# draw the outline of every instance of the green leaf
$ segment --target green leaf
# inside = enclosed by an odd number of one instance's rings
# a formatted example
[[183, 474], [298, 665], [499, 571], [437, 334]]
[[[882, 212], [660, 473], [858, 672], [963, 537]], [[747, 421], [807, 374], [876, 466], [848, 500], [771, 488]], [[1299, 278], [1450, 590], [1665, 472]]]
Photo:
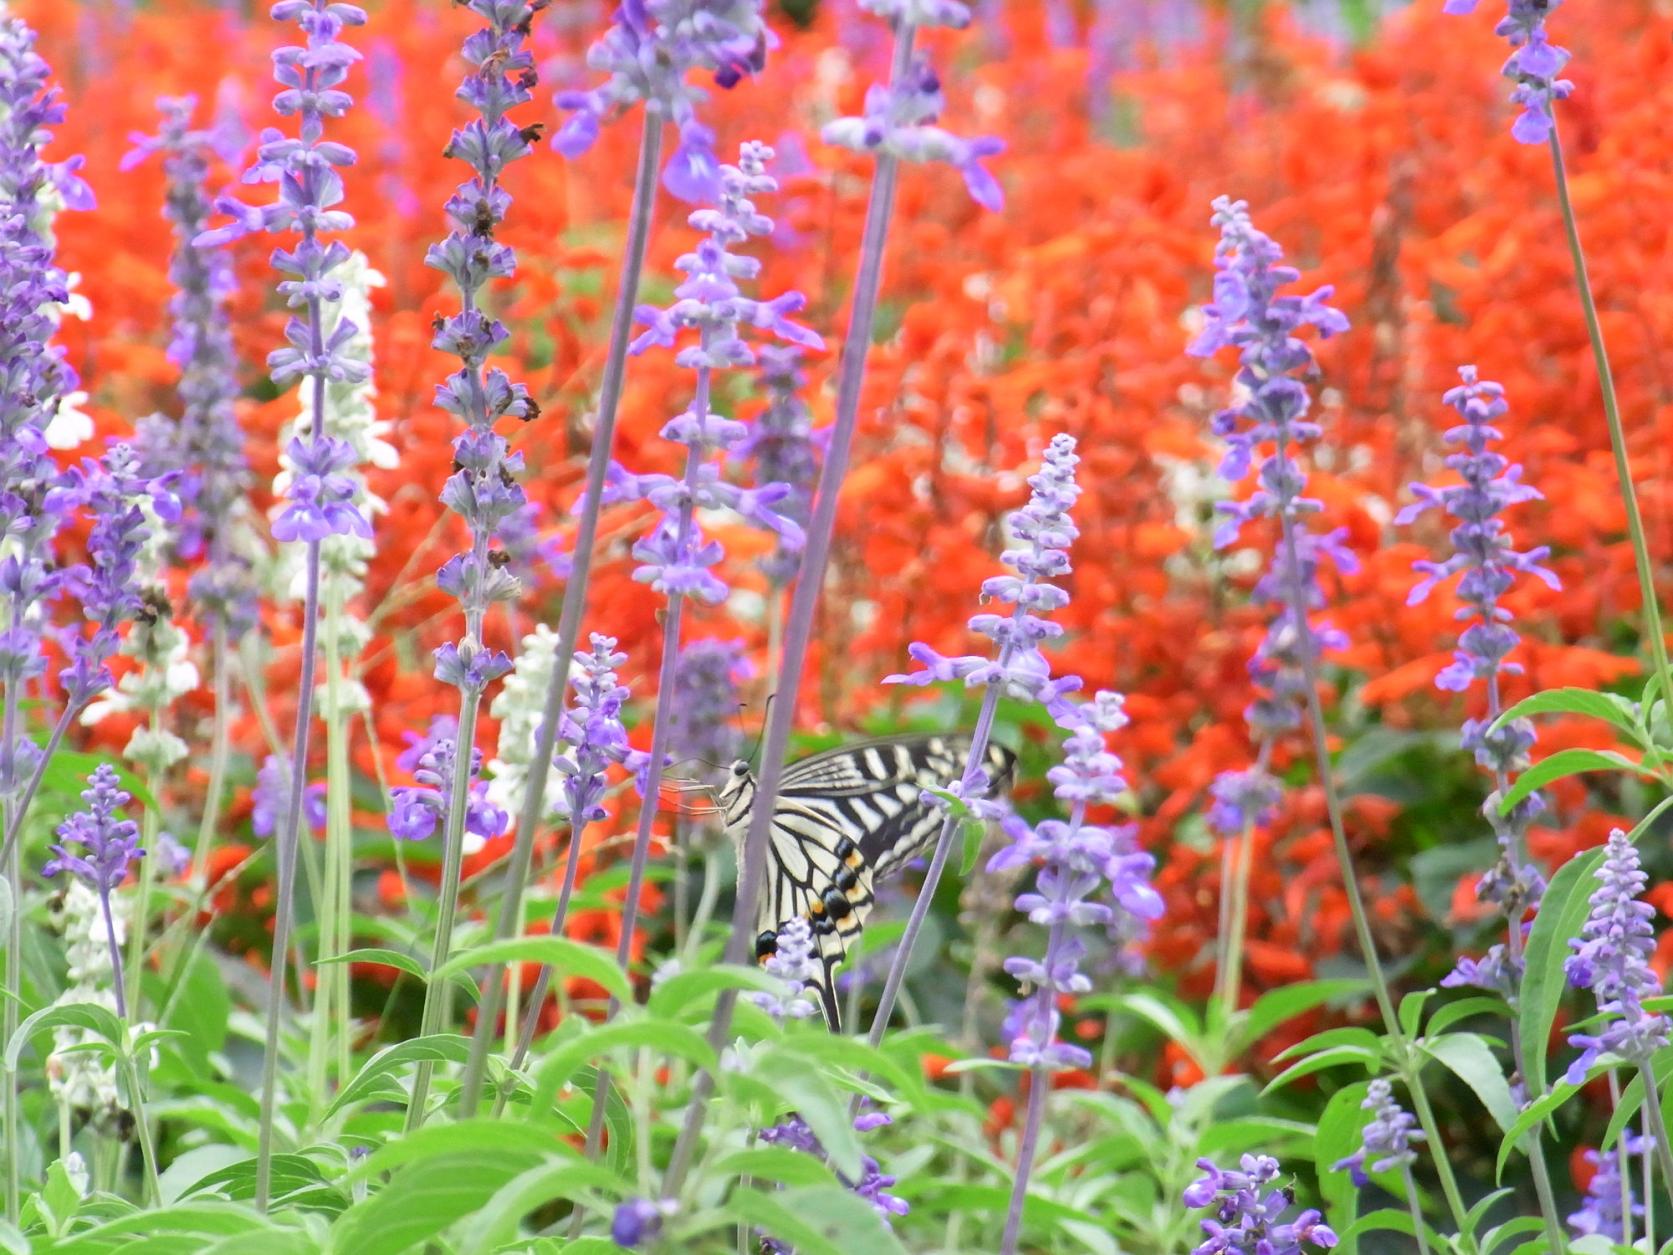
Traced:
[[1594, 874], [1604, 855], [1602, 847], [1576, 854], [1555, 873], [1546, 890], [1528, 938], [1518, 1002], [1522, 1055], [1528, 1074], [1525, 1079], [1529, 1093], [1542, 1094], [1547, 1090], [1547, 1055], [1550, 1033], [1567, 983], [1562, 964], [1571, 952], [1568, 941], [1578, 936], [1589, 909], [1589, 897], [1595, 886]]
[[1583, 748], [1568, 748], [1556, 752], [1537, 762], [1516, 779], [1499, 802], [1500, 815], [1508, 814], [1513, 807], [1534, 792], [1552, 782], [1578, 774], [1597, 771], [1643, 773], [1643, 768], [1637, 763], [1616, 751], [1600, 751]]
[[538, 935], [512, 938], [476, 946], [454, 955], [434, 971], [433, 978], [441, 978], [480, 967], [515, 962], [534, 962], [550, 966], [558, 979], [579, 977], [593, 981], [623, 1003], [633, 1002], [631, 983], [615, 962], [614, 956], [596, 947], [585, 945], [562, 936]]
[[[1644, 1082], [1641, 1069], [1633, 1068], [1599, 1146], [1605, 1149], [1613, 1147], [1628, 1122], [1642, 1107], [1644, 1096]], [[1673, 1051], [1663, 1049], [1649, 1061], [1661, 1098], [1664, 1117], [1673, 1094], [1669, 1081], [1673, 1074]]]
[[1550, 713], [1581, 715], [1602, 720], [1619, 729], [1635, 740], [1639, 739], [1638, 709], [1630, 699], [1614, 694], [1595, 692], [1585, 688], [1565, 687], [1533, 694], [1504, 711], [1495, 722], [1494, 728], [1502, 728], [1514, 720], [1532, 715]]
[[1356, 1239], [1352, 1226], [1359, 1202], [1359, 1192], [1348, 1173], [1334, 1168], [1336, 1163], [1354, 1153], [1362, 1143], [1364, 1126], [1372, 1116], [1361, 1107], [1369, 1088], [1369, 1080], [1352, 1082], [1332, 1095], [1320, 1117], [1314, 1139], [1313, 1155], [1322, 1203], [1326, 1205], [1333, 1227], [1337, 1227], [1341, 1244], [1337, 1255], [1354, 1255]]
[[208, 1244], [202, 1239], [278, 1232], [271, 1223], [251, 1208], [237, 1203], [201, 1199], [156, 1209], [132, 1212], [80, 1232], [52, 1246], [50, 1255], [92, 1255], [116, 1249], [127, 1249], [132, 1244], [121, 1244], [121, 1239], [134, 1236], [187, 1235], [197, 1240], [197, 1250]]
[[394, 1075], [409, 1065], [424, 1062], [463, 1062], [468, 1056], [469, 1040], [458, 1034], [436, 1034], [414, 1038], [385, 1047], [365, 1063], [356, 1075], [339, 1093], [326, 1112], [329, 1117], [355, 1103], [370, 1098], [389, 1097]]
[[715, 1173], [725, 1180], [753, 1179], [785, 1186], [824, 1185], [840, 1185], [830, 1168], [814, 1156], [776, 1146], [759, 1145], [724, 1156], [715, 1166]]
[[1524, 1108], [1506, 1132], [1497, 1155], [1495, 1171], [1495, 1182], [1502, 1180], [1504, 1165], [1529, 1130], [1538, 1130], [1553, 1113], [1579, 1092], [1580, 1087], [1570, 1084], [1565, 1080], [1559, 1080], [1551, 1090], [1541, 1094]]
[[1268, 1083], [1262, 1091], [1263, 1095], [1272, 1093], [1303, 1077], [1328, 1068], [1357, 1063], [1373, 1074], [1380, 1068], [1382, 1051], [1359, 1046], [1336, 1046], [1318, 1052], [1295, 1063]]
[[1397, 1014], [1402, 1028], [1407, 1037], [1416, 1038], [1420, 1032], [1423, 1008], [1435, 991], [1431, 989], [1419, 989], [1406, 994], [1401, 1000]]
[[662, 981], [653, 988], [647, 1000], [646, 1009], [651, 1016], [673, 1018], [727, 988], [777, 993], [783, 990], [783, 980], [757, 968], [738, 965], [717, 965], [680, 972]]
[[1510, 1007], [1500, 997], [1488, 995], [1477, 995], [1458, 999], [1439, 1008], [1430, 1018], [1428, 1026], [1428, 1036], [1438, 1037], [1456, 1024], [1484, 1015], [1509, 1019], [1511, 1015]]
[[1263, 995], [1235, 1021], [1229, 1052], [1234, 1055], [1241, 1053], [1287, 1021], [1328, 1002], [1364, 991], [1368, 986], [1367, 981], [1352, 979], [1334, 979], [1302, 982], [1274, 990]]
[[394, 968], [424, 983], [428, 980], [427, 972], [421, 962], [412, 955], [391, 949], [372, 947], [352, 950], [339, 955], [329, 956], [316, 960], [316, 967], [347, 963], [363, 963]]
[[1111, 1007], [1136, 1016], [1150, 1024], [1170, 1039], [1187, 1050], [1200, 1065], [1205, 1052], [1202, 1025], [1188, 1006], [1178, 999], [1152, 991], [1137, 991], [1118, 995], [1109, 1000]]
[[1508, 1221], [1484, 1234], [1482, 1241], [1482, 1255], [1494, 1255], [1512, 1239], [1526, 1235], [1541, 1233], [1543, 1229], [1542, 1219], [1536, 1216], [1523, 1216]]
[[443, 1154], [406, 1164], [380, 1191], [342, 1213], [333, 1226], [334, 1249], [359, 1255], [400, 1255], [421, 1248], [456, 1222], [479, 1211], [501, 1188], [539, 1163], [539, 1159], [508, 1152], [492, 1154]]
[[867, 1201], [839, 1186], [809, 1186], [786, 1190], [772, 1196], [753, 1190], [735, 1190], [727, 1210], [745, 1223], [793, 1246], [799, 1255], [850, 1255], [860, 1251], [868, 1255], [905, 1255], [905, 1249]]
[[1346, 1026], [1324, 1030], [1286, 1048], [1275, 1056], [1274, 1061], [1279, 1062], [1325, 1049], [1340, 1046], [1358, 1046], [1374, 1052], [1380, 1052], [1382, 1039], [1369, 1029], [1357, 1026]]
[[34, 1036], [51, 1028], [64, 1027], [79, 1028], [92, 1033], [110, 1046], [114, 1053], [121, 1055], [126, 1036], [123, 1022], [109, 1009], [94, 1003], [73, 1003], [46, 1007], [27, 1017], [13, 1034], [6, 1047], [4, 1057], [5, 1071], [17, 1072], [20, 1057], [24, 1048]]
[[457, 1248], [459, 1255], [489, 1255], [517, 1237], [520, 1222], [529, 1212], [558, 1198], [596, 1204], [599, 1196], [621, 1196], [632, 1192], [629, 1183], [614, 1173], [571, 1152], [559, 1158], [530, 1167], [496, 1190], [484, 1205], [470, 1213], [460, 1232]]
[[824, 1076], [805, 1061], [780, 1052], [768, 1051], [755, 1060], [750, 1074], [769, 1085], [786, 1106], [804, 1120], [823, 1147], [836, 1171], [853, 1181], [862, 1176], [862, 1152], [843, 1098]]
[[[181, 1197], [186, 1200], [200, 1194], [218, 1193], [227, 1198], [240, 1201], [254, 1198], [257, 1170], [257, 1159], [249, 1158], [209, 1173], [184, 1191]], [[272, 1176], [271, 1187], [273, 1197], [282, 1197], [295, 1191], [323, 1183], [325, 1179], [318, 1163], [302, 1154], [274, 1154], [271, 1159]]]
[[583, 1064], [609, 1052], [625, 1048], [649, 1047], [662, 1053], [678, 1055], [700, 1069], [713, 1069], [717, 1058], [703, 1036], [687, 1026], [665, 1020], [619, 1018], [597, 1028], [590, 1027], [549, 1048], [536, 1074], [532, 1107], [537, 1112], [549, 1111], [558, 1091], [569, 1082]]
[[1443, 1036], [1428, 1038], [1419, 1043], [1426, 1054], [1449, 1069], [1472, 1089], [1501, 1129], [1508, 1129], [1517, 1119], [1517, 1106], [1498, 1060], [1484, 1037], [1471, 1033], [1459, 1032]]

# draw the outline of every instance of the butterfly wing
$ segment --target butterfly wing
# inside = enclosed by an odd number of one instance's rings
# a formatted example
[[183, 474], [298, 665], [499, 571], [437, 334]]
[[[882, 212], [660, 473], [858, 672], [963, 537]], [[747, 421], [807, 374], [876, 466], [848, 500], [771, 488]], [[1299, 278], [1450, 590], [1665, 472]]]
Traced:
[[[834, 990], [834, 970], [859, 935], [874, 906], [873, 883], [897, 871], [932, 839], [942, 826], [942, 813], [922, 802], [924, 788], [943, 785], [962, 774], [971, 744], [967, 736], [905, 736], [869, 741], [816, 754], [787, 766], [772, 820], [772, 880], [758, 910], [758, 929], [769, 934], [797, 914], [809, 920], [822, 969], [817, 985], [828, 1026], [839, 1032], [840, 1017]], [[1009, 777], [1015, 755], [1002, 747], [991, 748], [985, 765], [996, 786]]]

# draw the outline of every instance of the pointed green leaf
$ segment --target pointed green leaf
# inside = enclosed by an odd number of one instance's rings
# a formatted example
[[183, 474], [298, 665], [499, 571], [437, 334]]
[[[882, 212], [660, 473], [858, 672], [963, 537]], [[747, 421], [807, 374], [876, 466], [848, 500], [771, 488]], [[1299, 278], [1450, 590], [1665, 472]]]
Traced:
[[1589, 908], [1589, 898], [1595, 886], [1594, 874], [1603, 857], [1603, 848], [1580, 852], [1561, 867], [1549, 882], [1528, 938], [1518, 1002], [1522, 1055], [1528, 1074], [1525, 1078], [1529, 1093], [1540, 1094], [1547, 1089], [1547, 1055], [1550, 1032], [1567, 983], [1562, 964], [1571, 952], [1568, 942], [1579, 935]]

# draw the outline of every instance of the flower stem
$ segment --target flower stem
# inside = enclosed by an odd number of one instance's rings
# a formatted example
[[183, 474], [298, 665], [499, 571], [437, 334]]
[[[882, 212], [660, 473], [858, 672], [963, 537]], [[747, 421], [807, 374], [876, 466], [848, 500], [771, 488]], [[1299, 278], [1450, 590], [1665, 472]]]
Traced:
[[[732, 927], [725, 955], [726, 963], [744, 962], [753, 939], [752, 924], [764, 877], [771, 812], [778, 793], [816, 608], [820, 599], [834, 528], [838, 491], [848, 469], [868, 351], [872, 339], [886, 240], [898, 176], [898, 161], [884, 153], [878, 157], [864, 225], [852, 308], [839, 367], [835, 412], [782, 647], [782, 654], [762, 749], [761, 773], [744, 847]], [[686, 1116], [665, 1173], [662, 1197], [677, 1197], [692, 1161], [714, 1085], [707, 1069], [697, 1076]], [[707, 1040], [718, 1051], [729, 1037], [737, 991], [729, 988], [719, 994]], [[897, 24], [890, 82], [899, 84], [910, 69], [915, 27], [904, 20]]]
[[[1404, 1163], [1402, 1169], [1407, 1206], [1414, 1228], [1414, 1238], [1417, 1244], [1418, 1255], [1429, 1255], [1430, 1247], [1427, 1236], [1427, 1228], [1423, 1217], [1415, 1180], [1409, 1163]], [[1554, 1251], [1562, 1248], [1556, 1247]]]
[[1664, 703], [1673, 704], [1673, 676], [1664, 637], [1652, 565], [1634, 482], [1612, 372], [1572, 204], [1561, 143], [1554, 121], [1548, 138], [1557, 197], [1601, 393], [1602, 402], [1643, 605], [1643, 612], [1655, 673], [1661, 684]]
[[1044, 1067], [1037, 1065], [1030, 1069], [1030, 1087], [1025, 1121], [1000, 1250], [1002, 1255], [1015, 1255], [1023, 1216], [1023, 1210], [1050, 1087], [1049, 1073]]
[[[529, 876], [535, 832], [543, 817], [546, 786], [587, 592], [606, 475], [610, 464], [635, 307], [656, 200], [663, 127], [662, 114], [646, 110], [617, 299], [613, 315], [580, 520], [574, 545], [572, 570], [564, 592], [552, 669], [525, 783], [525, 795], [506, 872], [506, 891], [502, 896], [494, 932], [497, 941], [509, 937], [521, 914], [521, 905]], [[462, 1111], [474, 1113], [502, 1002], [503, 965], [496, 965], [481, 981], [481, 1003], [462, 1082]]]
[[161, 1193], [155, 1145], [144, 1106], [137, 1065], [131, 1057], [123, 1056], [122, 1067], [129, 1092], [129, 1108], [134, 1119], [136, 1135], [140, 1145], [142, 1161], [145, 1169], [148, 1199], [154, 1207], [161, 1204]]
[[206, 878], [209, 850], [218, 821], [230, 751], [230, 666], [227, 625], [223, 616], [217, 616], [213, 627], [211, 650], [214, 702], [209, 771], [204, 803], [192, 865], [193, 873]]
[[1658, 1088], [1651, 1065], [1646, 1061], [1641, 1063], [1639, 1069], [1644, 1088], [1642, 1107], [1652, 1132], [1657, 1164], [1662, 1175], [1664, 1186], [1673, 1180], [1673, 1143], [1670, 1143], [1668, 1130], [1662, 1114]]
[[[471, 780], [471, 757], [481, 697], [481, 689], [470, 685], [462, 689], [448, 810], [443, 831], [443, 871], [437, 899], [438, 917], [429, 969], [432, 973], [446, 961], [451, 949], [463, 855], [463, 840]], [[447, 1015], [451, 982], [432, 978], [426, 984], [420, 1028], [422, 1037], [438, 1033]], [[427, 1059], [417, 1065], [404, 1128], [410, 1133], [423, 1125], [434, 1063]]]
[[[1236, 842], [1231, 881], [1223, 892], [1230, 896], [1222, 945], [1223, 963], [1216, 975], [1216, 995], [1223, 1011], [1222, 1023], [1229, 1026], [1239, 1006], [1241, 991], [1241, 975], [1246, 943], [1250, 882], [1253, 862], [1254, 824], [1245, 824]], [[1272, 737], [1263, 737], [1260, 743], [1255, 770], [1264, 773], [1270, 766]]]
[[[296, 726], [284, 820], [273, 838], [277, 847], [276, 898], [262, 1069], [255, 1199], [258, 1211], [266, 1213], [270, 1198], [280, 1021], [285, 999], [285, 979], [291, 935], [293, 901], [301, 832], [315, 672], [321, 569], [319, 540], [307, 542], [301, 671], [298, 683]], [[324, 376], [315, 376], [315, 435], [321, 430], [325, 385]]]

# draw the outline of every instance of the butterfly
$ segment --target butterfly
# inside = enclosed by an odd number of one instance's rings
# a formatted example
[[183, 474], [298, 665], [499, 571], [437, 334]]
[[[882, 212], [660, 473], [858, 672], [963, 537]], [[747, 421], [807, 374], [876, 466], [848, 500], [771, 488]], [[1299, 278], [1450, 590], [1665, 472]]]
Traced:
[[[757, 959], [763, 961], [776, 951], [778, 929], [799, 915], [810, 924], [821, 974], [814, 982], [830, 1030], [841, 1030], [832, 972], [861, 932], [875, 904], [874, 885], [897, 872], [935, 838], [944, 823], [943, 813], [921, 801], [925, 788], [942, 787], [962, 776], [971, 742], [967, 735], [908, 735], [865, 741], [817, 753], [785, 767], [770, 829], [768, 876], [757, 909]], [[741, 854], [756, 794], [756, 779], [747, 761], [734, 762], [716, 796], [728, 831]], [[1013, 751], [990, 743], [983, 765], [995, 790], [1008, 781], [1016, 760]]]

